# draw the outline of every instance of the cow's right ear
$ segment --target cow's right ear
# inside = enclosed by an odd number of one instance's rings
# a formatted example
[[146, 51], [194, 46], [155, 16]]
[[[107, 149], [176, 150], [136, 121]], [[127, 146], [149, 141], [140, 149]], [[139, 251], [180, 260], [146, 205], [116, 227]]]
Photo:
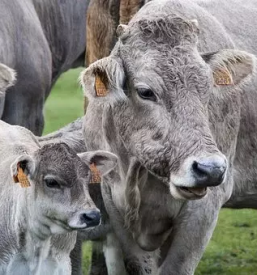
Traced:
[[80, 82], [83, 88], [84, 94], [89, 100], [113, 100], [117, 99], [126, 98], [126, 97], [123, 91], [124, 77], [124, 72], [120, 61], [110, 56], [99, 60], [93, 63], [81, 73], [80, 78]]
[[239, 50], [233, 49], [225, 49], [212, 53], [208, 53], [201, 55], [204, 60], [210, 67], [213, 73], [214, 82], [215, 86], [219, 86], [236, 85], [247, 79], [254, 73], [256, 60], [255, 56], [247, 52]]
[[0, 93], [3, 92], [5, 92], [6, 89], [11, 86], [15, 84], [14, 83], [16, 79], [16, 72], [12, 69], [5, 65], [1, 63], [0, 64]]
[[35, 163], [33, 159], [28, 155], [23, 155], [19, 157], [11, 164], [11, 174], [15, 183], [20, 183], [21, 187], [29, 187], [30, 185], [30, 177], [34, 174], [35, 170]]

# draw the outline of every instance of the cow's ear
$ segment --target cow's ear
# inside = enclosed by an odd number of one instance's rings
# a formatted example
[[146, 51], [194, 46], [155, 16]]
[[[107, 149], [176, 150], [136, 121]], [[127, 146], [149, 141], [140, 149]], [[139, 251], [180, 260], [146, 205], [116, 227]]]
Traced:
[[225, 85], [236, 85], [240, 83], [248, 77], [252, 75], [255, 65], [255, 58], [253, 55], [246, 52], [232, 49], [228, 49], [224, 50], [221, 50], [217, 52], [204, 54], [202, 56], [206, 63], [208, 63], [213, 71], [214, 83], [216, 86]]
[[19, 157], [11, 164], [11, 174], [15, 183], [20, 183], [21, 187], [29, 187], [30, 185], [30, 179], [33, 174], [34, 174], [35, 170], [35, 163], [33, 159], [28, 155], [23, 155]]
[[103, 176], [107, 174], [116, 167], [118, 163], [118, 159], [117, 156], [109, 152], [105, 151], [97, 150], [99, 151], [91, 151], [83, 153], [78, 154], [78, 155], [82, 160], [83, 161], [89, 165], [91, 170], [93, 173], [97, 171], [96, 170], [94, 171], [95, 167], [99, 172], [101, 176]]
[[12, 69], [1, 63], [0, 64], [0, 93], [3, 92], [9, 87], [13, 85], [16, 79], [16, 72]]
[[84, 94], [89, 100], [96, 99], [100, 100], [103, 98], [106, 102], [106, 99], [116, 99], [125, 97], [123, 90], [124, 76], [124, 72], [120, 61], [110, 56], [105, 58], [104, 58], [93, 63], [81, 73], [80, 78], [80, 82], [83, 88]]

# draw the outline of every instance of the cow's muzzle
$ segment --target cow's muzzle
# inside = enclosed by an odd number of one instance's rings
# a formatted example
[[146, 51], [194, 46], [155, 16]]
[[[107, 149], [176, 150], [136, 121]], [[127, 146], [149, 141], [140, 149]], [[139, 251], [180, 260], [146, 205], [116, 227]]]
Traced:
[[171, 175], [170, 182], [171, 188], [171, 192], [174, 197], [188, 199], [198, 199], [204, 197], [207, 193], [207, 188], [217, 186], [224, 182], [226, 172], [227, 168], [227, 161], [224, 155], [220, 154], [217, 154], [206, 157], [202, 157], [198, 158], [194, 157], [190, 157], [184, 164], [177, 175]]

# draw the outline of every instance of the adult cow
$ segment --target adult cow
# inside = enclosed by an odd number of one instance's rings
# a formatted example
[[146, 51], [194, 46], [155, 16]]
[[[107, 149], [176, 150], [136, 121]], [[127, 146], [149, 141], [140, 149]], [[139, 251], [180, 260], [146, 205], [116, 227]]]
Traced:
[[3, 115], [0, 112], [0, 118], [11, 124], [18, 124], [31, 130], [39, 136], [42, 132], [44, 124], [43, 111], [43, 105], [53, 85], [61, 73], [75, 66], [83, 66], [84, 62], [86, 38], [86, 14], [89, 0], [58, 0], [54, 1], [48, 0], [39, 1], [35, 0], [24, 1], [14, 0], [3, 0], [0, 4], [0, 9], [1, 13], [0, 20], [0, 61], [10, 67], [17, 71], [17, 85], [10, 88], [6, 97]]
[[[123, 253], [126, 269], [129, 274], [157, 274], [156, 252], [161, 247], [160, 274], [193, 274], [215, 227], [220, 209], [229, 199], [233, 191], [242, 192], [242, 188], [256, 189], [256, 171], [255, 167], [257, 142], [255, 134], [257, 130], [256, 94], [257, 80], [256, 75], [250, 77], [255, 71], [255, 56], [238, 50], [223, 50], [236, 47], [256, 53], [257, 33], [250, 27], [255, 25], [257, 6], [254, 0], [243, 1], [233, 0], [228, 2], [214, 1], [157, 0], [149, 3], [140, 10], [127, 27], [122, 29], [120, 38], [110, 56], [94, 63], [83, 73], [81, 78], [89, 103], [84, 122], [86, 148], [91, 149], [106, 149], [117, 154], [120, 159], [120, 167], [107, 178], [102, 186], [103, 198], [116, 235], [108, 235], [107, 246], [112, 249], [112, 256], [120, 257], [116, 263], [121, 263], [122, 254], [114, 252], [117, 245], [114, 241], [118, 237]], [[125, 274], [122, 265], [109, 265], [110, 274]], [[239, 18], [244, 24], [238, 25]]]

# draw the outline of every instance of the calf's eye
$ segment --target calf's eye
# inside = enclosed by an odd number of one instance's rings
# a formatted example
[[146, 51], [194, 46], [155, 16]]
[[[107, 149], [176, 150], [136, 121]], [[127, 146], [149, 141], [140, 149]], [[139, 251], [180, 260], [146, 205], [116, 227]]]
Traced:
[[138, 90], [137, 88], [137, 93], [140, 98], [147, 100], [156, 101], [157, 99], [154, 93], [151, 89], [139, 88]]
[[56, 180], [52, 179], [46, 179], [44, 180], [47, 187], [50, 188], [60, 189], [60, 185]]

